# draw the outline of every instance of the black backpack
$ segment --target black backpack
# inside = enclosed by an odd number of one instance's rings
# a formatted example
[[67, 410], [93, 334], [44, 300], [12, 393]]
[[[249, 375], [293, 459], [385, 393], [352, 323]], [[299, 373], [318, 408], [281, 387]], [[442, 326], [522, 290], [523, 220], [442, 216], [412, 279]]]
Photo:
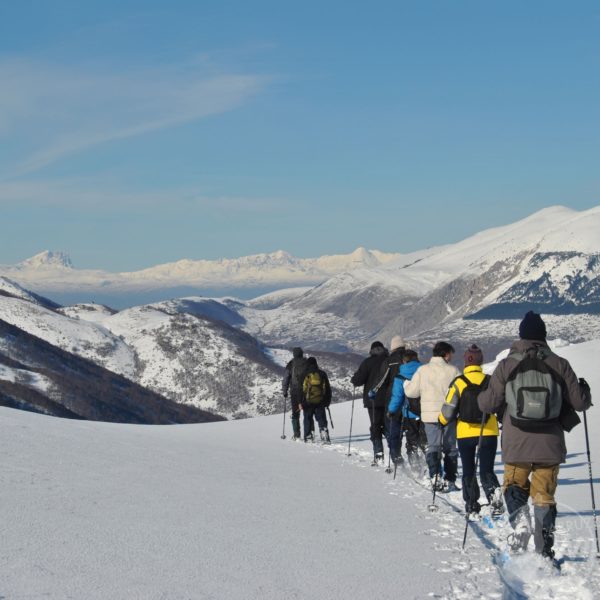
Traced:
[[480, 384], [472, 383], [464, 374], [457, 377], [467, 384], [460, 395], [458, 406], [458, 416], [461, 421], [471, 424], [476, 424], [480, 425], [483, 419], [483, 412], [479, 409], [478, 402], [478, 397], [481, 392], [487, 389], [489, 384], [490, 376], [486, 374]]
[[298, 391], [302, 391], [304, 378], [307, 365], [308, 359], [304, 357], [301, 357], [292, 359], [291, 364], [291, 386], [293, 390]]

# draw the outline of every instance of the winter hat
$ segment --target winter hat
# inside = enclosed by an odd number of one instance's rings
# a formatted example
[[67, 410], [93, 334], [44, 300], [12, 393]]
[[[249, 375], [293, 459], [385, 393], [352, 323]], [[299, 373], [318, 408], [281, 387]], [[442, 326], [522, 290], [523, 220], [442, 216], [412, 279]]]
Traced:
[[545, 324], [540, 315], [532, 311], [528, 311], [519, 326], [519, 337], [522, 339], [544, 341], [546, 340], [547, 333]]
[[478, 365], [483, 365], [483, 354], [481, 349], [475, 344], [471, 344], [467, 349], [464, 354], [464, 362], [465, 366]]
[[296, 358], [301, 358], [303, 355], [303, 351], [301, 347], [294, 347], [292, 351], [293, 353], [293, 357]]
[[392, 352], [397, 349], [400, 348], [404, 348], [406, 344], [401, 336], [394, 336], [391, 340], [390, 345], [390, 349]]
[[311, 367], [312, 366], [317, 367], [317, 361], [315, 357], [309, 357], [307, 360], [307, 367]]
[[372, 350], [378, 347], [384, 348], [382, 347], [384, 347], [382, 343], [380, 341], [376, 341], [371, 344], [371, 348], [370, 349]]

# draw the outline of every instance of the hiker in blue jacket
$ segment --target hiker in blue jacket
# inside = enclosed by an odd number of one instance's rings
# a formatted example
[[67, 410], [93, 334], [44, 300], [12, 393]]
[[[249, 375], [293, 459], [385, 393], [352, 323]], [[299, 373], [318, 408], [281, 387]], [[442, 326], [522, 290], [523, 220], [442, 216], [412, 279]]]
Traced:
[[426, 440], [424, 428], [420, 416], [420, 409], [418, 399], [407, 398], [404, 391], [404, 381], [411, 379], [416, 371], [421, 365], [416, 352], [412, 350], [405, 350], [403, 361], [398, 374], [394, 379], [391, 398], [388, 408], [388, 412], [392, 425], [390, 433], [391, 442], [397, 442], [396, 447], [400, 448], [403, 431], [406, 436], [406, 450], [409, 463], [412, 468], [418, 468], [418, 457], [417, 452], [419, 448], [425, 454]]

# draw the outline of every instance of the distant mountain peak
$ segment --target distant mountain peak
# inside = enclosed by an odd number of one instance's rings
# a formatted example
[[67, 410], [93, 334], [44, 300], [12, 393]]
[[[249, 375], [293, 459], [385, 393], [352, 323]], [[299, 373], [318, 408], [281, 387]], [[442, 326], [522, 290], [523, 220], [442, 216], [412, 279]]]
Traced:
[[32, 268], [47, 267], [59, 267], [73, 269], [73, 264], [69, 256], [65, 252], [46, 250], [32, 257], [21, 262], [19, 266]]

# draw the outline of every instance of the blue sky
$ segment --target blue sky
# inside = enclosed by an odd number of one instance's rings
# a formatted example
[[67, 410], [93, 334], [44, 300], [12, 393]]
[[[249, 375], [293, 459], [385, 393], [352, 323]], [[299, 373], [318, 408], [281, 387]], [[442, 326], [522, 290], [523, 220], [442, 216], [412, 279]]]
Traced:
[[1, 264], [14, 263], [47, 248], [68, 251], [77, 267], [131, 270], [178, 259], [230, 257], [283, 249], [300, 256], [347, 252], [360, 245], [387, 251], [407, 251], [458, 240], [484, 228], [514, 221], [553, 203], [583, 209], [600, 204], [600, 3], [591, 2], [331, 1], [111, 1], [25, 1], [0, 3], [0, 148]]

